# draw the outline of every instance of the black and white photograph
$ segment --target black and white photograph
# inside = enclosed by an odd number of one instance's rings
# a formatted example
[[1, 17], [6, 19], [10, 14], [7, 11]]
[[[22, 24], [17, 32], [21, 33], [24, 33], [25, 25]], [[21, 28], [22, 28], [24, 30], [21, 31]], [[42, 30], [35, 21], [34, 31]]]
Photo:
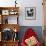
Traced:
[[25, 18], [31, 20], [35, 20], [36, 18], [36, 8], [34, 7], [26, 7], [25, 10], [25, 16], [26, 14]]

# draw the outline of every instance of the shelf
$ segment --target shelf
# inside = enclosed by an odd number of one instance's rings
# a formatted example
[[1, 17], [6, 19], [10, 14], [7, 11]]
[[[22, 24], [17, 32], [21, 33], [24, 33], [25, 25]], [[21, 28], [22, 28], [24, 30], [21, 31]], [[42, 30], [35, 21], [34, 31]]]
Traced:
[[4, 10], [9, 9], [7, 10], [11, 9], [9, 10], [13, 9], [17, 9], [16, 10], [20, 8], [18, 7], [0, 7], [1, 10]]
[[18, 46], [18, 41], [14, 41], [16, 42], [12, 41], [10, 42], [2, 42], [3, 46]]
[[18, 32], [19, 30], [19, 24], [0, 24], [1, 30], [1, 31], [6, 28], [12, 29], [14, 31], [15, 28]]
[[[6, 24], [7, 23], [7, 24], [12, 24], [13, 21], [15, 22], [13, 24], [18, 24], [18, 16], [19, 16], [19, 7], [0, 7], [0, 16], [2, 17], [0, 18], [1, 19], [1, 23], [0, 24]], [[17, 18], [15, 20], [13, 20], [11, 18], [9, 19], [9, 15], [11, 17], [13, 16]], [[17, 16], [17, 17], [16, 16]], [[10, 20], [10, 21], [9, 20]], [[12, 21], [11, 20], [12, 20]], [[10, 21], [11, 21], [11, 22]], [[10, 23], [9, 23], [10, 22]]]
[[18, 24], [18, 16], [14, 16], [12, 15], [10, 16], [2, 16], [2, 20], [1, 23], [3, 24], [7, 24], [5, 23], [10, 24]]
[[[18, 46], [19, 39], [18, 39], [18, 31], [19, 31], [20, 27], [18, 23], [18, 17], [19, 17], [19, 7], [0, 7], [0, 22], [1, 24], [0, 24], [0, 31], [1, 33], [0, 33], [0, 36], [1, 38], [0, 38], [0, 42], [1, 43], [0, 46]], [[7, 35], [7, 38], [6, 38], [6, 35]], [[14, 22], [14, 23], [13, 23]], [[5, 31], [6, 31], [6, 32]], [[13, 32], [12, 31], [13, 31]], [[12, 33], [11, 32], [12, 32]], [[5, 33], [6, 33], [6, 34]], [[5, 35], [4, 34], [5, 34]], [[6, 38], [6, 39], [5, 38]], [[14, 40], [15, 39], [15, 40]]]
[[4, 41], [2, 42], [9, 43], [14, 43], [12, 42], [16, 43], [14, 42], [19, 42], [19, 40], [14, 40], [16, 41], [9, 40], [11, 41]]
[[[0, 14], [2, 14], [2, 15], [11, 15], [12, 14], [12, 15], [18, 15], [19, 7], [0, 7]], [[11, 13], [11, 12], [13, 12]], [[12, 13], [13, 13], [13, 14]], [[17, 14], [16, 14], [17, 13]]]

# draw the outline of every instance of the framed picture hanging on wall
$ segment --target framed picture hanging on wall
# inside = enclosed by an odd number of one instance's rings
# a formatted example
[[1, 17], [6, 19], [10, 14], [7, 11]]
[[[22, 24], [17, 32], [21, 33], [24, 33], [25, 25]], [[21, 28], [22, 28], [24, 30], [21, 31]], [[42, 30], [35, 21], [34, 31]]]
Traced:
[[34, 7], [25, 7], [25, 18], [28, 20], [35, 20], [36, 18], [36, 8]]

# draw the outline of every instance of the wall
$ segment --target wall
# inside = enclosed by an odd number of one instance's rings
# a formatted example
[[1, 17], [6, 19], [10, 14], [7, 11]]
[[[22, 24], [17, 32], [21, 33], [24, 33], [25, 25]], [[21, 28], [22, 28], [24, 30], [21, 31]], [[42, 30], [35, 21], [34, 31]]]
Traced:
[[46, 0], [44, 0], [44, 40], [45, 46], [46, 46]]
[[[42, 0], [17, 0], [18, 6], [20, 7], [19, 12], [19, 16], [20, 14], [19, 18], [19, 22], [20, 26], [43, 26], [44, 22], [43, 24], [43, 11]], [[36, 20], [26, 20], [25, 17], [25, 7], [35, 7], [36, 9]], [[14, 1], [16, 0], [8, 0], [10, 1], [6, 0], [0, 0], [0, 6], [4, 7], [5, 5], [5, 7], [10, 6], [15, 6], [15, 5]]]
[[[25, 0], [24, 1], [22, 0], [20, 1], [19, 1], [21, 5], [20, 11], [21, 9], [20, 14], [21, 21], [19, 18], [20, 21], [20, 24], [23, 26], [42, 26], [43, 24], [43, 13], [42, 8], [43, 8], [42, 4], [42, 0], [27, 0], [29, 1]], [[36, 7], [36, 20], [25, 20], [25, 7]]]
[[44, 8], [44, 26], [46, 26], [46, 0], [44, 0], [44, 6], [43, 4]]

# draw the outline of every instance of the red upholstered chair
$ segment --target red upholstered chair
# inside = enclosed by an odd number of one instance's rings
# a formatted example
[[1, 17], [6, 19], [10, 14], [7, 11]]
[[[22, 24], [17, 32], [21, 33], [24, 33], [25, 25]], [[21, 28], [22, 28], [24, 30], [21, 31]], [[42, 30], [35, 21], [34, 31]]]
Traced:
[[23, 46], [27, 46], [26, 42], [24, 41], [27, 39], [33, 36], [37, 39], [37, 44], [33, 46], [41, 46], [40, 42], [38, 41], [36, 33], [34, 32], [32, 28], [28, 28], [25, 33], [23, 38], [22, 39], [21, 45]]

